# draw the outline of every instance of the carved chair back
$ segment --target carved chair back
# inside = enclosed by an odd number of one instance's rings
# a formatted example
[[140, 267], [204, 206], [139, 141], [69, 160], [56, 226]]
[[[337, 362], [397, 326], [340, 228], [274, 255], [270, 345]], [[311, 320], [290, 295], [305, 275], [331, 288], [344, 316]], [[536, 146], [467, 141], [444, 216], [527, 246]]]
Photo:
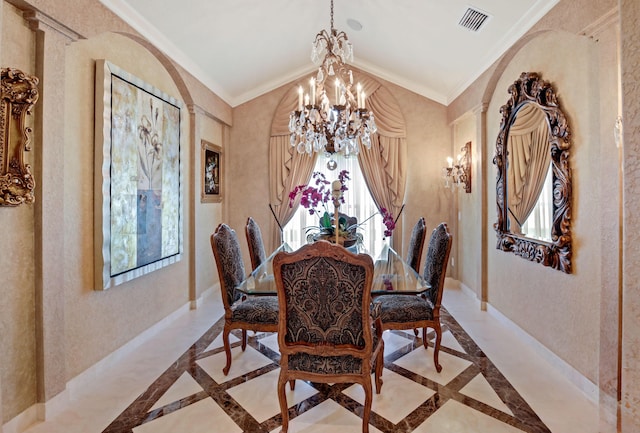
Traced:
[[211, 235], [211, 245], [215, 259], [219, 277], [223, 302], [225, 310], [229, 310], [231, 305], [241, 297], [241, 293], [236, 291], [235, 287], [243, 281], [246, 275], [244, 265], [241, 254], [240, 245], [235, 231], [226, 224], [221, 223], [216, 229], [213, 235]]
[[252, 269], [254, 270], [267, 259], [260, 227], [259, 226], [252, 217], [248, 217], [245, 230], [249, 250]]
[[421, 217], [413, 228], [410, 239], [407, 252], [406, 261], [416, 272], [420, 272], [420, 265], [426, 234], [426, 225], [424, 217]]
[[442, 299], [446, 270], [452, 244], [452, 235], [450, 234], [446, 223], [440, 223], [433, 231], [429, 243], [423, 274], [425, 281], [431, 286], [431, 290], [428, 292], [428, 296], [434, 307], [434, 311], [440, 307]]
[[[278, 337], [283, 357], [291, 357], [295, 352], [323, 355], [343, 355], [350, 354], [362, 359], [371, 356], [372, 346], [372, 333], [369, 313], [373, 272], [373, 263], [371, 257], [363, 254], [355, 255], [341, 247], [325, 241], [320, 241], [304, 246], [292, 253], [281, 252], [276, 255], [273, 264], [280, 306], [279, 329]], [[313, 350], [314, 345], [319, 351]]]

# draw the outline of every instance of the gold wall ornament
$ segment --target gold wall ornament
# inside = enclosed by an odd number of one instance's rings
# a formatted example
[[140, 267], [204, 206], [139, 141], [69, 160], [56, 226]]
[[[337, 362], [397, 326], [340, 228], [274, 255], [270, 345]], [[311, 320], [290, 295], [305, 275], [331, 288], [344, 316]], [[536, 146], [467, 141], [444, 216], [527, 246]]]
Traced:
[[30, 76], [15, 68], [2, 68], [1, 73], [0, 130], [0, 206], [17, 206], [24, 203], [33, 203], [35, 199], [33, 192], [35, 184], [30, 165], [24, 163], [24, 152], [31, 150], [31, 140], [32, 128], [26, 125], [26, 116], [32, 114], [32, 109], [39, 97], [38, 87], [39, 79], [34, 76]]

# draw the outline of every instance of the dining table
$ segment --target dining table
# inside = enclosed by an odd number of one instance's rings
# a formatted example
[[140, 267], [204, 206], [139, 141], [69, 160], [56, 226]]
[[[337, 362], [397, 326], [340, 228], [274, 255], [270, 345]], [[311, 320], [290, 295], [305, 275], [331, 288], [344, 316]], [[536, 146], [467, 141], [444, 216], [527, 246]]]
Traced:
[[[385, 245], [380, 254], [374, 259], [374, 272], [371, 292], [373, 296], [392, 293], [405, 294], [419, 294], [430, 290], [430, 286], [426, 282], [391, 246]], [[259, 266], [254, 270], [235, 288], [246, 295], [260, 296], [277, 295], [272, 263], [275, 255], [282, 251], [291, 252], [292, 248], [287, 243], [283, 243]]]

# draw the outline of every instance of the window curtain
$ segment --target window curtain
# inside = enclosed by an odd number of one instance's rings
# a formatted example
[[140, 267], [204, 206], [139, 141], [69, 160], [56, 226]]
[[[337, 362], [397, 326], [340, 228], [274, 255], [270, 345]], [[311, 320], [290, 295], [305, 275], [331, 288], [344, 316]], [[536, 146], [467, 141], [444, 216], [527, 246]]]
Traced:
[[550, 133], [545, 112], [533, 104], [526, 104], [517, 113], [516, 122], [510, 127], [507, 148], [509, 157], [508, 182], [508, 208], [519, 227], [525, 222], [534, 208], [544, 184], [551, 160], [551, 153], [549, 143], [549, 137]]
[[[402, 207], [405, 194], [407, 161], [406, 142], [406, 131], [403, 117], [399, 107], [392, 94], [375, 80], [368, 76], [354, 73], [354, 82], [360, 82], [366, 95], [366, 106], [373, 112], [378, 131], [372, 138], [371, 150], [361, 149], [358, 158], [365, 181], [378, 208], [386, 208], [397, 218]], [[272, 125], [270, 148], [270, 203], [283, 228], [296, 211], [297, 202], [293, 208], [288, 207], [288, 194], [295, 186], [309, 183], [317, 155], [310, 157], [306, 154], [299, 154], [290, 144], [288, 124], [291, 111], [295, 109], [298, 101], [297, 86], [293, 86], [283, 98], [276, 111]], [[279, 229], [275, 221], [272, 225], [272, 251], [279, 243], [281, 238]], [[399, 250], [402, 237], [394, 237], [394, 248]], [[401, 219], [395, 231], [402, 234]]]
[[[287, 224], [297, 209], [297, 203], [290, 209], [289, 204], [289, 193], [295, 186], [308, 183], [311, 177], [317, 155], [310, 156], [306, 154], [299, 154], [295, 148], [290, 145], [290, 133], [288, 128], [289, 114], [296, 108], [298, 98], [297, 87], [293, 87], [284, 97], [276, 110], [272, 124], [269, 151], [269, 160], [270, 204], [277, 219], [282, 227]], [[275, 250], [282, 241], [280, 228], [275, 220], [271, 223], [271, 251]]]
[[[373, 112], [375, 121], [378, 129], [371, 141], [371, 149], [362, 148], [358, 157], [362, 172], [373, 199], [379, 209], [384, 207], [397, 218], [401, 210], [405, 196], [407, 161], [405, 122], [399, 107], [392, 94], [375, 80], [365, 76], [358, 76], [367, 97], [366, 101], [367, 107]], [[401, 250], [402, 235], [393, 238], [394, 249]], [[399, 219], [396, 233], [402, 233], [402, 228]]]

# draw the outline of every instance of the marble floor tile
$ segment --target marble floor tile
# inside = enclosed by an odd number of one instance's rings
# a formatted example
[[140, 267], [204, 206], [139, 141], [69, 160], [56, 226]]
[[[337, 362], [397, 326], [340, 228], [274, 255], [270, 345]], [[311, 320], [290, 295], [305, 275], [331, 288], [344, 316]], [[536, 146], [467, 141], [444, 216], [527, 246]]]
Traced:
[[231, 433], [242, 432], [242, 429], [237, 426], [212, 399], [208, 398], [192, 404], [180, 410], [152, 420], [133, 429], [133, 433], [209, 433], [213, 431], [226, 432]]
[[[398, 423], [436, 393], [435, 391], [419, 384], [398, 374], [388, 370], [384, 370], [383, 375], [383, 386], [380, 394], [375, 394], [375, 389], [372, 404], [372, 411], [394, 424]], [[362, 386], [358, 384], [354, 384], [342, 392], [363, 405], [365, 396]]]
[[149, 410], [153, 410], [198, 393], [203, 391], [202, 387], [196, 382], [188, 372], [184, 372], [179, 378], [162, 396]]
[[[228, 389], [228, 393], [232, 397], [252, 416], [260, 423], [265, 421], [272, 417], [280, 414], [280, 408], [277, 393], [277, 386], [280, 369], [278, 368], [253, 379], [249, 381]], [[289, 407], [296, 405], [318, 393], [318, 391], [306, 382], [302, 381], [297, 381], [293, 392], [287, 384], [286, 389], [286, 393], [287, 403]]]
[[418, 347], [406, 355], [393, 362], [395, 364], [405, 369], [443, 385], [447, 385], [453, 379], [472, 364], [471, 362], [445, 352], [441, 350], [439, 354], [439, 362], [443, 368], [440, 373], [437, 372], [434, 364], [432, 347], [428, 347], [426, 350], [422, 347]]
[[460, 393], [468, 396], [484, 403], [501, 411], [513, 416], [513, 414], [496, 393], [495, 391], [487, 381], [482, 374], [478, 374], [461, 389], [460, 388]]
[[[370, 429], [371, 433], [448, 433], [598, 433], [598, 406], [547, 363], [512, 331], [490, 314], [480, 311], [477, 301], [458, 289], [446, 288], [442, 316], [443, 336], [440, 354], [441, 373], [436, 372], [433, 361], [433, 330], [428, 333], [429, 347], [424, 349], [421, 331], [416, 338], [412, 330], [386, 331], [383, 335], [385, 343], [382, 393], [373, 395]], [[277, 336], [273, 333], [250, 333], [246, 350], [240, 348], [240, 332], [234, 331], [230, 338], [233, 360], [228, 377], [222, 374], [225, 358], [221, 336], [224, 320], [219, 294], [207, 297], [199, 308], [178, 318], [166, 329], [101, 371], [96, 377], [73, 386], [69, 407], [56, 417], [31, 427], [25, 433], [235, 433], [267, 433], [280, 431], [281, 419], [276, 390], [279, 367]], [[341, 384], [319, 384], [297, 380], [295, 392], [286, 387], [290, 418], [290, 432], [361, 432], [364, 395], [361, 385]]]
[[[327, 400], [319, 405], [290, 420], [288, 432], [293, 433], [360, 433], [362, 432], [362, 419], [357, 415], [349, 411], [340, 405], [331, 400]], [[377, 428], [370, 426], [369, 433], [382, 433]], [[280, 433], [279, 427], [270, 431], [272, 433]]]
[[249, 345], [243, 353], [240, 346], [231, 348], [232, 363], [227, 376], [225, 376], [222, 370], [226, 363], [226, 356], [224, 350], [218, 353], [196, 361], [212, 379], [218, 383], [222, 383], [244, 375], [250, 372], [272, 363], [271, 360], [254, 349]]
[[416, 433], [467, 433], [471, 432], [478, 433], [523, 433], [523, 431], [485, 414], [475, 410], [456, 401], [450, 400], [432, 416], [430, 417], [413, 432]]

